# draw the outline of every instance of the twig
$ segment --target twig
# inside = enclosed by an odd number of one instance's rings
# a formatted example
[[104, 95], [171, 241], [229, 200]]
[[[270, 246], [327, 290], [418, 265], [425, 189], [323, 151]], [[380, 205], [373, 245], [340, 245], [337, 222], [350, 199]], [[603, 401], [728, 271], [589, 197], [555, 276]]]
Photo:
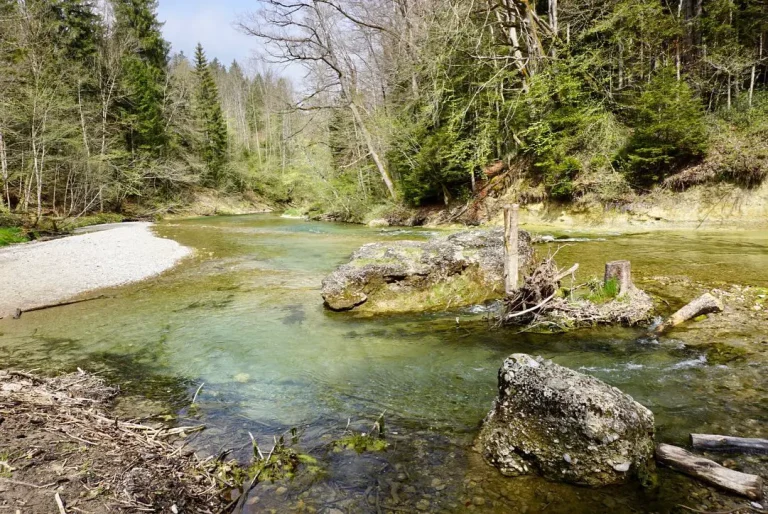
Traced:
[[205, 382], [204, 382], [200, 384], [200, 385], [197, 389], [194, 395], [192, 400], [192, 404], [194, 404], [201, 390], [205, 384]]
[[67, 514], [67, 513], [62, 500], [59, 493], [57, 491], [55, 494], [55, 500], [57, 504], [60, 514]]
[[557, 295], [554, 293], [537, 305], [526, 310], [506, 315], [506, 319], [508, 320], [513, 318], [518, 317], [536, 310], [542, 307], [550, 301]]
[[738, 507], [734, 509], [727, 511], [708, 511], [700, 510], [680, 504], [678, 506], [686, 510], [700, 514], [732, 514], [737, 512], [743, 509], [748, 509], [755, 510], [759, 512], [759, 510], [755, 509], [750, 506], [746, 506]]

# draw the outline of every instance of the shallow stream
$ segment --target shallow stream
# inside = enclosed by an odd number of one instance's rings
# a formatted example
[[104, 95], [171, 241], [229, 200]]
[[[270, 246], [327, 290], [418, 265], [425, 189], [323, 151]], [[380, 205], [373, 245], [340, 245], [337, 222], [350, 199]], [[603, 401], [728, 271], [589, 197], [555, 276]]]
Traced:
[[[209, 427], [193, 443], [209, 453], [231, 448], [236, 456], [248, 457], [251, 433], [268, 450], [274, 437], [296, 427], [295, 447], [318, 459], [320, 469], [300, 471], [292, 480], [256, 486], [247, 505], [254, 512], [528, 512], [671, 512], [681, 503], [707, 506], [711, 492], [676, 474], [662, 470], [659, 488], [645, 490], [634, 484], [595, 490], [556, 484], [536, 478], [503, 479], [471, 451], [472, 440], [495, 395], [497, 369], [508, 354], [521, 352], [545, 356], [560, 364], [595, 375], [626, 392], [655, 412], [659, 440], [684, 445], [690, 432], [723, 432], [746, 436], [766, 435], [768, 423], [768, 383], [763, 362], [742, 361], [713, 366], [683, 332], [659, 340], [648, 338], [642, 330], [594, 329], [563, 335], [524, 334], [514, 329], [492, 329], [473, 308], [421, 315], [371, 318], [325, 311], [319, 291], [320, 280], [362, 244], [376, 240], [426, 238], [435, 232], [417, 229], [382, 229], [285, 219], [270, 215], [194, 219], [160, 224], [157, 231], [197, 250], [196, 256], [155, 280], [107, 291], [109, 298], [25, 315], [19, 321], [0, 320], [0, 362], [3, 367], [68, 371], [78, 367], [104, 373], [126, 391], [149, 399], [143, 406], [148, 413], [170, 407], [182, 423], [204, 423]], [[708, 283], [728, 282], [768, 287], [768, 235], [764, 232], [672, 232], [629, 235], [559, 234], [587, 238], [560, 249], [557, 257], [561, 267], [580, 262], [580, 279], [599, 274], [606, 260], [631, 259], [636, 280], [657, 276], [684, 276]], [[390, 448], [383, 453], [334, 452], [332, 443], [348, 428], [366, 432], [383, 411]], [[758, 345], [768, 340], [767, 331], [733, 335]], [[741, 467], [764, 466], [765, 460], [750, 458]], [[197, 405], [190, 410], [190, 400], [202, 382]], [[672, 308], [686, 298], [666, 297]], [[553, 243], [538, 247], [542, 253], [561, 245]]]

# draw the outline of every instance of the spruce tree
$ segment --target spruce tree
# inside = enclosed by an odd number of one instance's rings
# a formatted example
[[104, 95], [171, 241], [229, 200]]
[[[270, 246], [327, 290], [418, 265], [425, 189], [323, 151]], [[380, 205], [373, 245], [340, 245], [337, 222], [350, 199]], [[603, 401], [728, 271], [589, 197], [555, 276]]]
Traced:
[[216, 186], [220, 185], [223, 177], [223, 168], [226, 161], [227, 143], [227, 129], [219, 98], [218, 91], [212, 73], [201, 44], [197, 44], [195, 55], [195, 71], [197, 79], [196, 104], [196, 114], [203, 138], [202, 157], [208, 168], [207, 182], [211, 185]]
[[167, 147], [169, 141], [163, 107], [168, 62], [169, 44], [163, 39], [161, 31], [162, 25], [156, 18], [157, 0], [119, 0], [114, 3], [118, 31], [125, 33], [134, 40], [137, 50], [126, 57], [124, 63], [125, 70], [123, 84], [129, 100], [123, 104], [124, 116], [128, 126], [127, 141], [131, 151], [139, 150], [148, 152], [154, 156], [162, 155]]

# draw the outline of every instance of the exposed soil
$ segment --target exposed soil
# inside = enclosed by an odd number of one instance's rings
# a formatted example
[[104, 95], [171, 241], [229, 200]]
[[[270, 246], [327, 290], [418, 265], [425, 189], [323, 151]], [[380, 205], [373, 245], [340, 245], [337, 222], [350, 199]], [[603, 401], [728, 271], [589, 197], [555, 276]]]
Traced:
[[200, 460], [180, 442], [203, 427], [186, 427], [168, 428], [118, 420], [108, 414], [108, 406], [118, 391], [97, 377], [83, 372], [48, 378], [20, 372], [0, 371], [0, 512], [46, 513], [79, 512], [97, 513], [110, 512], [219, 512], [226, 503], [219, 493], [223, 488], [215, 476], [218, 463], [213, 459]]

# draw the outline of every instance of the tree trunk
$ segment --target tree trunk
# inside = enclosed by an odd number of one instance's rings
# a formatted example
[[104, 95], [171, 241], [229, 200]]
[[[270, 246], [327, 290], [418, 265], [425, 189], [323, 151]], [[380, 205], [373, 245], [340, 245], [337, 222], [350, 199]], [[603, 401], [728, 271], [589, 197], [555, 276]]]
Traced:
[[715, 462], [704, 458], [698, 457], [681, 448], [661, 443], [656, 450], [656, 456], [659, 461], [677, 470], [711, 484], [753, 500], [760, 500], [762, 496], [762, 490], [763, 482], [761, 477], [743, 473], [723, 467]]
[[4, 140], [2, 131], [0, 134], [0, 170], [2, 173], [3, 185], [3, 189], [0, 195], [0, 207], [6, 204], [9, 209], [10, 207], [10, 201], [8, 183], [8, 174], [7, 159]]
[[751, 68], [751, 74], [749, 91], [748, 100], [748, 105], [751, 110], [753, 103], [753, 96], [754, 88], [756, 77], [756, 66], [754, 63]]
[[768, 454], [768, 439], [734, 437], [718, 435], [702, 434], [690, 434], [693, 449], [713, 451], [719, 451], [737, 453], [753, 453]]
[[350, 101], [349, 105], [355, 120], [359, 127], [372, 158], [392, 198], [396, 199], [397, 197], [393, 182], [383, 162], [375, 149], [371, 135], [365, 126], [361, 115], [354, 101], [350, 97], [349, 101]]
[[685, 322], [701, 315], [723, 311], [723, 305], [721, 301], [709, 293], [705, 293], [676, 312], [655, 329], [655, 333], [660, 334]]
[[628, 294], [632, 287], [631, 272], [631, 265], [630, 261], [624, 260], [620, 261], [614, 261], [606, 263], [605, 267], [604, 282], [606, 284], [611, 280], [616, 280], [619, 285], [619, 297]]

